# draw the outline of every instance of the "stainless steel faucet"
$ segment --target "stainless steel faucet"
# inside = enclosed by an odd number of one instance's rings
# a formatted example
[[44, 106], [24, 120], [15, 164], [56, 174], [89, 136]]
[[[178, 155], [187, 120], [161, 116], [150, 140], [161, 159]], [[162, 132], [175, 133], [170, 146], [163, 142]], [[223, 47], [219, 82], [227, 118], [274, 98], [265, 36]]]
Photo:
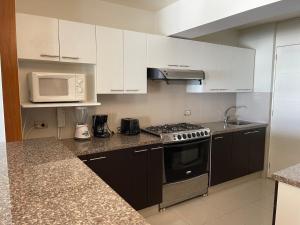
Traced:
[[232, 106], [226, 109], [226, 111], [224, 113], [224, 124], [226, 125], [230, 118], [231, 117], [227, 114], [229, 113], [231, 109], [235, 109], [236, 110], [242, 108], [247, 108], [247, 106], [243, 105], [239, 106]]

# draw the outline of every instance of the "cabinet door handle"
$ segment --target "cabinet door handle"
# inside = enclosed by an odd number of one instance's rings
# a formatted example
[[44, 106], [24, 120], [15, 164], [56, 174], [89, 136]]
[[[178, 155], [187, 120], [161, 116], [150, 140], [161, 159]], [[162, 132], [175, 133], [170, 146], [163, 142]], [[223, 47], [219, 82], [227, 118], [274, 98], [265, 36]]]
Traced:
[[131, 92], [138, 92], [140, 90], [138, 89], [128, 89], [124, 91]]
[[87, 162], [89, 160], [82, 160], [82, 162]]
[[235, 89], [238, 91], [252, 91], [252, 89]]
[[134, 151], [134, 153], [138, 153], [147, 152], [148, 150], [149, 149], [145, 149], [141, 150], [138, 150]]
[[79, 60], [81, 58], [77, 57], [63, 56], [62, 57], [62, 58], [67, 59]]
[[173, 67], [177, 67], [179, 66], [174, 64], [170, 64], [168, 66]]
[[212, 91], [225, 91], [229, 89], [227, 89], [209, 89]]
[[40, 54], [40, 57], [44, 57], [53, 58], [57, 58], [60, 56], [56, 55], [44, 54]]
[[151, 150], [159, 150], [164, 148], [162, 147], [154, 147], [156, 148], [151, 148]]
[[220, 137], [222, 136], [218, 137], [215, 137], [214, 140], [217, 140], [224, 139], [224, 137]]
[[96, 157], [98, 158], [94, 158], [90, 159], [90, 161], [101, 160], [108, 158], [106, 157]]
[[259, 133], [261, 132], [257, 130], [255, 131], [246, 132], [243, 134], [247, 135], [252, 134]]
[[192, 173], [192, 171], [188, 170], [187, 172], [186, 170], [186, 175], [188, 175]]
[[125, 90], [121, 89], [111, 89], [112, 92], [123, 92]]

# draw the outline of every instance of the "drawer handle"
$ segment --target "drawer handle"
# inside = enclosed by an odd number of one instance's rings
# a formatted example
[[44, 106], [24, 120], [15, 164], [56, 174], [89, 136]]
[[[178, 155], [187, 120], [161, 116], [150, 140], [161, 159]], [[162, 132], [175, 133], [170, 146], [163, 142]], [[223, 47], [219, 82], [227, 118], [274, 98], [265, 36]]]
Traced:
[[214, 140], [217, 140], [224, 139], [224, 137], [215, 137]]
[[138, 153], [147, 152], [148, 150], [149, 149], [145, 149], [141, 150], [138, 150], [134, 151], [134, 153]]
[[112, 92], [123, 92], [125, 90], [121, 89], [111, 89]]
[[140, 90], [138, 89], [129, 89], [125, 91], [132, 92], [138, 92]]
[[89, 160], [82, 160], [82, 162], [87, 162]]
[[186, 175], [188, 175], [192, 173], [192, 171], [188, 170], [187, 172], [186, 170]]
[[162, 147], [154, 147], [156, 148], [151, 148], [151, 150], [159, 150], [164, 148]]
[[81, 58], [77, 57], [63, 56], [61, 57], [67, 59], [79, 60]]
[[46, 57], [53, 58], [57, 58], [60, 56], [56, 55], [44, 54], [40, 54], [41, 57]]
[[189, 68], [191, 66], [185, 65], [180, 65], [180, 67]]
[[90, 159], [90, 161], [101, 160], [108, 158], [106, 157], [96, 157], [98, 158], [94, 158]]

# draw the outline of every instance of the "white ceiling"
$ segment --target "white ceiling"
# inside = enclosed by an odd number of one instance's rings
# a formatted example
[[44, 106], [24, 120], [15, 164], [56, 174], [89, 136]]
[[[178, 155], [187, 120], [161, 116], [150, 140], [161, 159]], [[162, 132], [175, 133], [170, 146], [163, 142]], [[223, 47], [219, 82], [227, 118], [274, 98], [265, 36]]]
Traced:
[[156, 11], [161, 9], [177, 1], [178, 0], [101, 0], [104, 1], [119, 4], [131, 7], [147, 10]]

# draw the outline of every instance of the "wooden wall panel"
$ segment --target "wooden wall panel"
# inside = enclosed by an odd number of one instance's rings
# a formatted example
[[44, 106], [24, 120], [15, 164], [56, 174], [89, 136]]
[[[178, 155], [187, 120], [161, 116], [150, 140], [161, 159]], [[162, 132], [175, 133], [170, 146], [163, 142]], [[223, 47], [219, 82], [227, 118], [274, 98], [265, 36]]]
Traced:
[[20, 100], [19, 97], [18, 69], [17, 53], [16, 40], [16, 32], [15, 9], [15, 0], [0, 0], [0, 49], [2, 65], [2, 74], [3, 96], [4, 110], [5, 122], [6, 138], [7, 142], [20, 140], [22, 139], [21, 124]]

